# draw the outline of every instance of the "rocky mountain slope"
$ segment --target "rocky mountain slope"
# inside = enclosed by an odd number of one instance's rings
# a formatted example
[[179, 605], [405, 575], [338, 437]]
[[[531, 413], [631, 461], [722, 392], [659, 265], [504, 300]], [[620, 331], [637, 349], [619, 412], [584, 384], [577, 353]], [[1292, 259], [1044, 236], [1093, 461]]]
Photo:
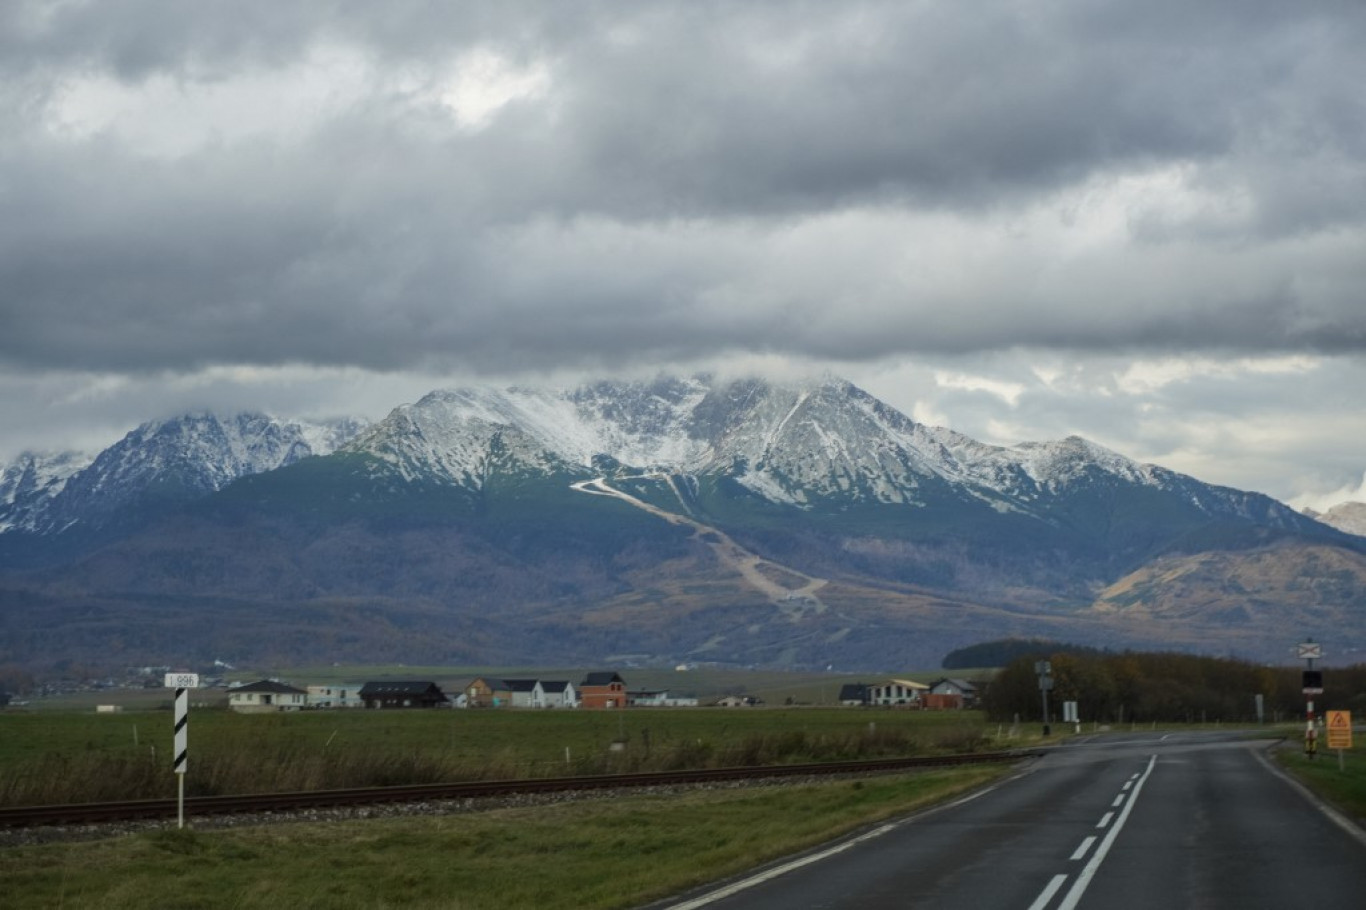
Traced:
[[[30, 470], [0, 515], [0, 616], [6, 624], [0, 659], [28, 661], [43, 651], [162, 654], [175, 649], [237, 659], [352, 659], [489, 663], [713, 660], [741, 664], [860, 667], [928, 666], [953, 647], [1006, 635], [1041, 636], [1117, 646], [1136, 643], [1275, 654], [1317, 615], [1341, 625], [1344, 641], [1366, 643], [1366, 562], [1361, 541], [1258, 494], [1223, 488], [1125, 457], [1078, 438], [1000, 448], [915, 422], [840, 379], [785, 385], [695, 377], [642, 383], [600, 383], [572, 390], [479, 388], [435, 392], [342, 442], [354, 425], [325, 440], [304, 428], [251, 417], [144, 428], [78, 471]], [[1239, 585], [1261, 598], [1244, 619], [1233, 623]]]
[[1346, 502], [1333, 507], [1326, 512], [1321, 514], [1311, 510], [1306, 510], [1305, 514], [1312, 518], [1346, 533], [1361, 536], [1366, 536], [1366, 503], [1358, 502]]

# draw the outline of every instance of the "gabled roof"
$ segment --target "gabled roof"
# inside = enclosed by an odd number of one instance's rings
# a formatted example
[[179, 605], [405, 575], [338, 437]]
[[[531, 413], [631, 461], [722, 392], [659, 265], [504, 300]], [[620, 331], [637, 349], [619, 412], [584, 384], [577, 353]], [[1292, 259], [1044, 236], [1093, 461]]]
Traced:
[[949, 678], [945, 677], [934, 681], [930, 686], [933, 688], [947, 683], [955, 687], [964, 693], [975, 693], [976, 687], [968, 681], [960, 678]]
[[274, 680], [260, 680], [255, 682], [230, 688], [229, 695], [240, 692], [284, 694], [297, 694], [306, 695], [307, 692], [279, 682]]
[[360, 691], [360, 696], [389, 695], [418, 695], [435, 694], [445, 699], [445, 695], [434, 682], [428, 681], [371, 681], [365, 683]]
[[842, 686], [838, 697], [840, 701], [862, 701], [866, 699], [867, 695], [867, 685], [862, 683], [849, 683]]
[[572, 684], [567, 681], [541, 681], [541, 685], [544, 691], [548, 693], [563, 693], [568, 691], [572, 688]]
[[584, 679], [580, 686], [607, 686], [615, 683], [619, 683], [625, 686], [625, 682], [620, 675], [612, 671], [599, 671], [587, 673]]
[[539, 681], [536, 679], [507, 679], [503, 681], [508, 691], [517, 692], [530, 692], [534, 691]]
[[899, 685], [912, 690], [927, 690], [930, 688], [928, 685], [911, 680], [894, 678], [878, 685]]

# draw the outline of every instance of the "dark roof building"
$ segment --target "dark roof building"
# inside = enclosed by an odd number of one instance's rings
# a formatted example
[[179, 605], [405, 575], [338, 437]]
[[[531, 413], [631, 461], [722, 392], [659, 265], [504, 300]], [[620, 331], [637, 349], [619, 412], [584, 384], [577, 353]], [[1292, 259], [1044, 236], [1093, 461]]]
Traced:
[[868, 702], [868, 684], [858, 683], [848, 683], [841, 687], [838, 698], [839, 703], [843, 705], [862, 705]]
[[366, 682], [358, 694], [367, 708], [422, 708], [445, 707], [449, 705], [449, 699], [433, 681], [381, 681], [379, 682]]

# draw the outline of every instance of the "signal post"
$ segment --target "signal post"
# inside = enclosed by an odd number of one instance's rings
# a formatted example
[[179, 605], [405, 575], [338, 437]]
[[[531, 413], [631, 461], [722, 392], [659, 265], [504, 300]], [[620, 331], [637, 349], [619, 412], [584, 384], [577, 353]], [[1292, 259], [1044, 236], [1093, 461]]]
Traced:
[[1311, 639], [1307, 639], [1297, 647], [1298, 658], [1306, 660], [1306, 669], [1303, 673], [1303, 693], [1307, 699], [1305, 743], [1305, 752], [1308, 758], [1313, 759], [1317, 752], [1317, 729], [1315, 723], [1314, 705], [1313, 696], [1323, 694], [1322, 672], [1314, 669], [1314, 661], [1323, 657], [1322, 646]]

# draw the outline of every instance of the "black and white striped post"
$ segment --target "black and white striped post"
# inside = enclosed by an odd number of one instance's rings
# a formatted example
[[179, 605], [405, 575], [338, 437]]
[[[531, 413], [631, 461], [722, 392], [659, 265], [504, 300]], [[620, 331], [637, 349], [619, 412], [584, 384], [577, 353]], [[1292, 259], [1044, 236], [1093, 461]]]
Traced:
[[185, 775], [187, 770], [188, 738], [189, 689], [198, 687], [199, 679], [197, 674], [187, 673], [166, 674], [165, 683], [166, 687], [175, 689], [174, 715], [173, 769], [178, 781], [178, 827], [184, 829], [184, 807]]

